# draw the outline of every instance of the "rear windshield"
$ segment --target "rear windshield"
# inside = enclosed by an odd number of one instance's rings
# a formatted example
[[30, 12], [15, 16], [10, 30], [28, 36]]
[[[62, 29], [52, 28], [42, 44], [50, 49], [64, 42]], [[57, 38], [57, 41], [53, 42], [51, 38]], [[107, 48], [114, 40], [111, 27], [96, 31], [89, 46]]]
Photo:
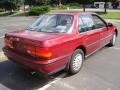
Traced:
[[73, 16], [71, 15], [55, 14], [44, 14], [46, 15], [41, 15], [32, 25], [28, 27], [28, 30], [42, 32], [67, 32], [70, 28], [72, 26], [73, 20]]

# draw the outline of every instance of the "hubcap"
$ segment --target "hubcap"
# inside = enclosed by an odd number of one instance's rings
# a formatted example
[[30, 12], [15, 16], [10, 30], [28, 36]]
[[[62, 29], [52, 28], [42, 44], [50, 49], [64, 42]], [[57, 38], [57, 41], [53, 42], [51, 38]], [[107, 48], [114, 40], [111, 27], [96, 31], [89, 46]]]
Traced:
[[115, 43], [116, 39], [116, 35], [114, 33], [113, 40], [113, 46]]
[[81, 54], [77, 54], [74, 58], [73, 65], [73, 69], [76, 71], [80, 69], [82, 64], [82, 55]]

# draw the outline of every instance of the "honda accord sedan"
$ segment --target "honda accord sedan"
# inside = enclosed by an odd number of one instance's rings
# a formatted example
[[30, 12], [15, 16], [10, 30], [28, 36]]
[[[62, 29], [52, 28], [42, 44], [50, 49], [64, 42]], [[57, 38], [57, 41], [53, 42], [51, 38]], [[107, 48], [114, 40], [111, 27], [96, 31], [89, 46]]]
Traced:
[[92, 54], [96, 51], [105, 46], [114, 46], [116, 41], [116, 38], [118, 34], [117, 27], [112, 24], [113, 23], [108, 23], [104, 20], [98, 15], [93, 13], [72, 12], [58, 12], [56, 13], [49, 13], [41, 15], [39, 17], [35, 22], [26, 29], [24, 30], [19, 30], [12, 32], [6, 33], [4, 39], [5, 45], [3, 48], [4, 53], [8, 58], [8, 59], [17, 63], [21, 65], [26, 68], [28, 68], [36, 72], [40, 72], [46, 74], [52, 74], [64, 69], [65, 70], [71, 74], [75, 74], [79, 72], [81, 68], [86, 57], [90, 56]]

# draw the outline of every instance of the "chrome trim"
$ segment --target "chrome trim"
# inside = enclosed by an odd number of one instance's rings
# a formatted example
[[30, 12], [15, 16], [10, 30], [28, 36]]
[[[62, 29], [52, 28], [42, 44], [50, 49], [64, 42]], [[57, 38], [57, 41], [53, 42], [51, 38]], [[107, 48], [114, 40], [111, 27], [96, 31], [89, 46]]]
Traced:
[[69, 32], [66, 32], [70, 34], [72, 31], [74, 26], [73, 24], [68, 31]]
[[[86, 58], [93, 54], [99, 50], [103, 48], [103, 46], [102, 46], [98, 48], [89, 54], [84, 57]], [[107, 45], [106, 43], [104, 46]]]
[[101, 27], [103, 28], [98, 28], [97, 30], [97, 28], [89, 30], [88, 30], [84, 32], [78, 33], [81, 34], [93, 31], [102, 31], [100, 30], [108, 27]]
[[[73, 28], [75, 24], [73, 23], [75, 23], [73, 19], [73, 22], [70, 28], [70, 29], [66, 32], [70, 34], [73, 30]], [[75, 17], [74, 16], [74, 18], [75, 18]]]
[[97, 41], [86, 46], [87, 47], [88, 47], [97, 43], [98, 42], [99, 42], [113, 35], [111, 33], [110, 35]]
[[101, 41], [99, 40], [97, 40], [97, 41], [90, 44], [85, 47], [87, 47], [91, 46]]
[[[86, 58], [93, 54], [97, 51], [101, 49], [102, 48], [104, 47], [102, 46], [98, 48], [91, 53], [85, 56], [85, 58]], [[108, 37], [113, 35], [113, 34], [109, 35]], [[102, 39], [100, 40], [102, 40], [106, 39], [104, 38]], [[104, 46], [107, 45], [106, 43]], [[107, 37], [106, 37], [106, 38], [107, 38]]]
[[85, 56], [85, 58], [86, 58], [93, 54], [102, 48], [101, 46], [100, 48], [98, 48], [91, 53]]
[[110, 34], [110, 35], [104, 38], [103, 38], [99, 40], [103, 40], [113, 35], [114, 34]]
[[72, 55], [73, 54], [68, 54], [66, 55], [60, 56], [56, 58], [49, 60], [47, 64], [53, 63], [59, 60], [59, 61]]

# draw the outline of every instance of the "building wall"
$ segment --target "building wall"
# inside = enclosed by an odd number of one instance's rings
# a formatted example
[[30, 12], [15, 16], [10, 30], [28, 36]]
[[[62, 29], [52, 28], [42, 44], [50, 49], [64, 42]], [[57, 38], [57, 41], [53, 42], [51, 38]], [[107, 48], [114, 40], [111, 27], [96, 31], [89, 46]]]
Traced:
[[120, 10], [120, 0], [117, 0], [119, 3], [118, 9], [119, 8]]
[[[94, 2], [94, 6], [97, 8], [102, 8], [100, 9], [104, 8], [105, 2]], [[108, 7], [108, 8], [112, 9], [113, 7], [111, 2], [109, 2], [107, 3]], [[120, 1], [119, 4], [118, 8], [120, 8]]]
[[98, 8], [104, 8], [104, 6], [105, 2], [94, 2], [94, 6]]

